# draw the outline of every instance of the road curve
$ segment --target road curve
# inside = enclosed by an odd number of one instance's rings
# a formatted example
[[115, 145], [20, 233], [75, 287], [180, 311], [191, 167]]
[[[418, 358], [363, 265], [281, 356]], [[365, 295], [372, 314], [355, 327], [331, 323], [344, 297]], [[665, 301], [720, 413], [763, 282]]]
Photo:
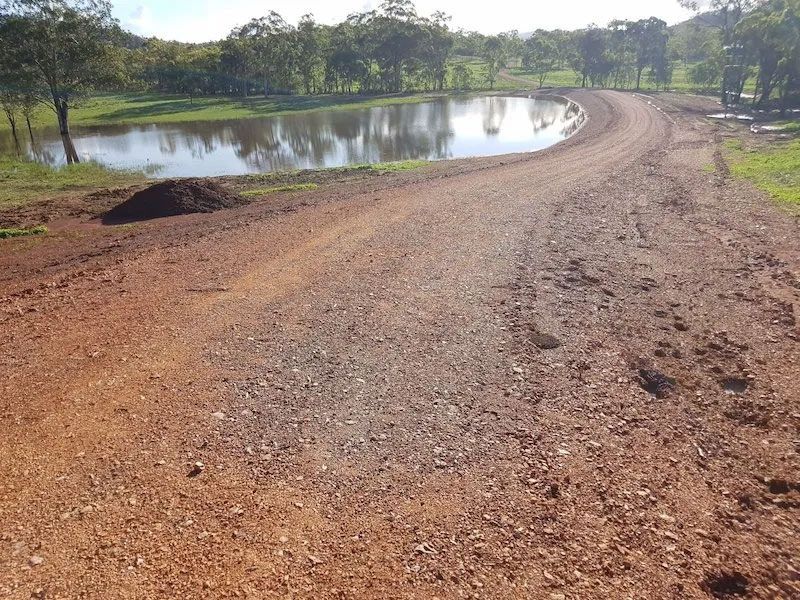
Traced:
[[[541, 153], [439, 164], [382, 184], [327, 186], [278, 214], [258, 205], [225, 214], [168, 219], [131, 231], [93, 229], [2, 255], [0, 426], [0, 594], [12, 598], [435, 598], [704, 598], [743, 591], [753, 597], [789, 597], [798, 591], [796, 405], [800, 396], [797, 339], [798, 223], [726, 176], [717, 151], [718, 133], [675, 98], [656, 100], [612, 91], [565, 91], [590, 117], [577, 135]], [[716, 176], [704, 168], [717, 160]]]

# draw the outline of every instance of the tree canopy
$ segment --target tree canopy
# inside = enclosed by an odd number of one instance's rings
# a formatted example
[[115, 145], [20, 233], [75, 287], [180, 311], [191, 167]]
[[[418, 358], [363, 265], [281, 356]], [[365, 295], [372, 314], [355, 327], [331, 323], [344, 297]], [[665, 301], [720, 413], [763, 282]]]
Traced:
[[51, 106], [57, 116], [68, 162], [78, 162], [78, 155], [70, 139], [68, 118], [71, 105], [75, 100], [97, 88], [111, 84], [124, 72], [119, 44], [120, 29], [112, 18], [110, 4], [104, 0], [3, 0], [0, 4], [0, 44], [4, 57], [1, 64], [4, 74], [0, 78], [6, 82], [13, 82], [5, 92], [30, 95]]

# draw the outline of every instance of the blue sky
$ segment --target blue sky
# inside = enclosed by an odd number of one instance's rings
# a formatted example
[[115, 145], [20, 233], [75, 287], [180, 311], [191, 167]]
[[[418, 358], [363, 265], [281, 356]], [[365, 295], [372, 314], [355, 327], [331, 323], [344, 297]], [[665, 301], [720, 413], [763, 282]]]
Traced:
[[[223, 38], [233, 28], [256, 16], [261, 16], [274, 9], [292, 23], [305, 13], [313, 13], [319, 22], [332, 23], [340, 21], [350, 13], [373, 8], [381, 2], [373, 0], [273, 0], [269, 2], [241, 0], [113, 0], [115, 15], [125, 27], [141, 35], [155, 35], [162, 38], [196, 42]], [[627, 18], [632, 19], [656, 16], [672, 24], [682, 20], [690, 14], [680, 7], [677, 0], [571, 0], [564, 2], [549, 0], [494, 0], [487, 2], [472, 0], [417, 0], [416, 5], [419, 13], [427, 15], [439, 9], [451, 15], [453, 27], [492, 33], [514, 29], [528, 31], [539, 28], [551, 29], [555, 28], [576, 29], [591, 23], [604, 25], [614, 18]]]

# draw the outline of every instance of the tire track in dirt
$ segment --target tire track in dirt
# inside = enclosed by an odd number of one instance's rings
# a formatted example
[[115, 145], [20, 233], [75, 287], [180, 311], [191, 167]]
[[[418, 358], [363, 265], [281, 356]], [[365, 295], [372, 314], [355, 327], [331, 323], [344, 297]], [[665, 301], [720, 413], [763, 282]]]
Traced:
[[[635, 382], [626, 358], [649, 351], [652, 305], [687, 300], [702, 291], [702, 259], [688, 264], [684, 283], [656, 301], [642, 296], [667, 287], [663, 258], [692, 244], [692, 213], [709, 201], [669, 203], [688, 194], [680, 169], [662, 166], [677, 129], [651, 107], [626, 93], [573, 91], [591, 118], [576, 136], [557, 146], [522, 160], [362, 193], [251, 223], [235, 214], [188, 221], [178, 246], [168, 221], [146, 232], [163, 245], [113, 256], [95, 270], [13, 300], [3, 335], [4, 366], [12, 375], [3, 382], [0, 515], [4, 518], [0, 589], [20, 599], [41, 588], [49, 595], [251, 597], [607, 597], [622, 590], [658, 597], [704, 597], [703, 577], [723, 576], [701, 535], [677, 531], [671, 520], [729, 508], [726, 499], [698, 494], [709, 465], [698, 466], [696, 442], [709, 449], [704, 415], [674, 400], [664, 416]], [[544, 354], [522, 344], [519, 332], [533, 324], [566, 340], [568, 346]], [[685, 422], [693, 433], [672, 455], [658, 443]], [[746, 461], [718, 464], [715, 446], [710, 481], [726, 466], [739, 482]], [[648, 233], [648, 249], [629, 237], [637, 223]], [[25, 568], [31, 554], [44, 556], [44, 565]], [[199, 477], [185, 477], [197, 460], [205, 465]], [[720, 265], [731, 257], [715, 247], [712, 257]], [[747, 571], [755, 591], [765, 575]], [[786, 436], [768, 457], [776, 465]], [[631, 497], [646, 505], [630, 516]], [[225, 226], [209, 233], [204, 222]]]

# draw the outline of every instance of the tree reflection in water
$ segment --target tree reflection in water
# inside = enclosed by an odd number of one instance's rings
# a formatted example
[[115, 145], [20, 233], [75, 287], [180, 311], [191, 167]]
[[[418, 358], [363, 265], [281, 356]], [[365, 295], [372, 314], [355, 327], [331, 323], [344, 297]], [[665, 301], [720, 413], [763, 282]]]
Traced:
[[[317, 168], [412, 159], [439, 159], [533, 151], [552, 145], [574, 133], [584, 118], [578, 105], [553, 98], [490, 97], [447, 97], [420, 103], [399, 104], [376, 108], [303, 113], [261, 119], [215, 122], [76, 128], [74, 138], [82, 157], [120, 168], [141, 168], [156, 163], [163, 167], [155, 174], [160, 177], [221, 175], [303, 168]], [[33, 160], [57, 165], [60, 159], [58, 130], [39, 132], [37, 148], [23, 148]], [[0, 152], [7, 151], [11, 142], [8, 135], [0, 135]]]

